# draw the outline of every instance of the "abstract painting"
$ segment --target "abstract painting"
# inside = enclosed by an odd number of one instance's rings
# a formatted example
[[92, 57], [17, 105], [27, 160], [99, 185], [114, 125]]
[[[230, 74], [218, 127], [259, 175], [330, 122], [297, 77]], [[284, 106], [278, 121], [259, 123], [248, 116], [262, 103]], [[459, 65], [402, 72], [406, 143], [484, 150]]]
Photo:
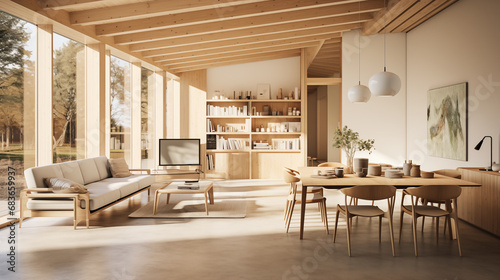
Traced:
[[467, 132], [468, 106], [468, 83], [461, 83], [455, 85], [429, 90], [427, 96], [427, 152], [429, 156], [445, 158], [466, 161], [468, 156], [467, 149], [468, 136]]

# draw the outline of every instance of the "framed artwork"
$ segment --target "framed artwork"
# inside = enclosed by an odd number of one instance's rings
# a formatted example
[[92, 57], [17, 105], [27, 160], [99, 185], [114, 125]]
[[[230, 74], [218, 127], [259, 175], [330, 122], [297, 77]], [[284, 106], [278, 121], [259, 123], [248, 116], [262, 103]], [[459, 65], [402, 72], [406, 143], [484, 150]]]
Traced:
[[468, 160], [468, 153], [467, 149], [468, 143], [468, 82], [458, 84], [435, 89], [429, 90], [427, 96], [427, 152], [429, 156], [445, 158], [466, 161]]

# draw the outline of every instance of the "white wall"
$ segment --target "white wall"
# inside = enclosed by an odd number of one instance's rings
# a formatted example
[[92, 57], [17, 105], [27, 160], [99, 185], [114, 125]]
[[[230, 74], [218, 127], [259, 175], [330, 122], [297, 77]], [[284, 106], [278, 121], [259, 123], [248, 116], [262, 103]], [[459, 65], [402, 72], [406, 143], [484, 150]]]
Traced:
[[275, 99], [279, 88], [283, 88], [283, 93], [288, 93], [296, 87], [300, 87], [300, 57], [292, 57], [281, 59], [271, 60], [219, 67], [211, 68], [207, 69], [207, 99], [212, 98], [215, 90], [221, 90], [228, 97], [232, 97], [234, 91], [251, 91], [256, 94], [258, 84], [270, 84], [271, 88], [272, 98]]
[[[408, 156], [422, 164], [423, 170], [433, 170], [443, 168], [454, 168], [462, 166], [478, 166], [483, 167], [489, 165], [490, 159], [490, 143], [488, 138], [479, 152], [474, 150], [474, 146], [486, 135], [493, 136], [493, 160], [499, 162], [500, 116], [500, 38], [498, 13], [500, 9], [500, 1], [482, 0], [463, 0], [459, 1], [407, 34], [408, 58]], [[428, 90], [463, 82], [469, 82], [468, 154], [469, 158], [468, 162], [432, 157], [427, 156], [426, 139], [427, 135], [426, 112]]]
[[336, 85], [327, 85], [328, 91], [328, 118], [327, 116], [328, 124], [327, 147], [328, 151], [328, 155], [327, 162], [340, 162], [340, 150], [333, 147], [333, 136], [335, 131], [339, 125], [341, 121], [341, 115], [340, 113], [341, 109], [340, 86]]
[[[400, 92], [394, 97], [373, 97], [366, 103], [352, 103], [348, 100], [347, 93], [349, 88], [358, 84], [358, 45], [361, 49], [361, 84], [367, 86], [369, 78], [374, 74], [383, 71], [384, 62], [383, 58], [384, 35], [362, 36], [358, 44], [359, 30], [343, 33], [342, 48], [342, 123], [360, 134], [361, 139], [375, 139], [375, 149], [370, 155], [366, 152], [357, 152], [355, 157], [368, 157], [370, 162], [387, 163], [402, 166], [406, 157], [406, 38], [406, 34], [386, 34], [386, 59], [387, 71], [396, 73], [401, 78], [402, 86]], [[341, 161], [346, 162], [344, 154]]]

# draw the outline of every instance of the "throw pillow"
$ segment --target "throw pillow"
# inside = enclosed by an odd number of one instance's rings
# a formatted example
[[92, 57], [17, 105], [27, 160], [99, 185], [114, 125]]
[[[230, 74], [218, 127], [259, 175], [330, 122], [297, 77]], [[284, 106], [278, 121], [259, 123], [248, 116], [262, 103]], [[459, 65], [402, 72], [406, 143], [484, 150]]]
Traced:
[[119, 178], [131, 176], [132, 174], [129, 170], [128, 166], [124, 158], [120, 158], [118, 159], [109, 159], [111, 173], [114, 178]]
[[43, 180], [45, 184], [48, 188], [52, 188], [54, 193], [87, 193], [87, 189], [83, 186], [75, 182], [68, 179], [52, 177], [53, 178], [43, 178]]

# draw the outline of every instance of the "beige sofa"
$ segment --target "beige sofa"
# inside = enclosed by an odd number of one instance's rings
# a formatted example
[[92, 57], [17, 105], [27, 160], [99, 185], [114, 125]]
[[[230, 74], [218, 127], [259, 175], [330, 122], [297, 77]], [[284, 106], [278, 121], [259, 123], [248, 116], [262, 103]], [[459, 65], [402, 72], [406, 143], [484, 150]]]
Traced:
[[[131, 169], [131, 171], [140, 171], [147, 172], [147, 174], [140, 174], [122, 178], [112, 178], [107, 157], [106, 156], [92, 158], [30, 168], [24, 171], [27, 187], [21, 192], [20, 203], [20, 228], [25, 217], [51, 217], [68, 216], [74, 218], [74, 229], [82, 221], [86, 221], [87, 229], [89, 226], [89, 216], [143, 191], [148, 190], [155, 180], [147, 169]], [[48, 188], [44, 185], [43, 178], [65, 178], [85, 186], [88, 192], [83, 194], [73, 193], [50, 193]]]

